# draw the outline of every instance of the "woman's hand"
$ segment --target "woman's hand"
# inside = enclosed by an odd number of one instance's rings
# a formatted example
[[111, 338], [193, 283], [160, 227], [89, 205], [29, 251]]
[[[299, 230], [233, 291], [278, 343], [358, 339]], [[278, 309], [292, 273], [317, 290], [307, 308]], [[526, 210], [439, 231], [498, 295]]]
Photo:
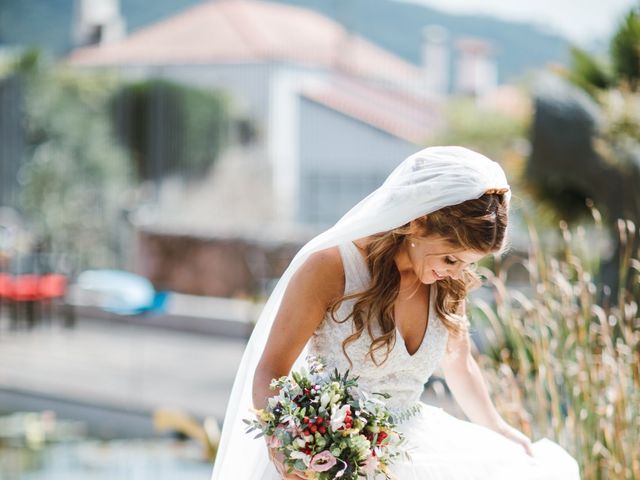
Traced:
[[269, 456], [270, 460], [274, 465], [279, 474], [281, 475], [283, 480], [294, 480], [305, 479], [306, 477], [294, 472], [287, 474], [287, 469], [283, 462], [284, 458], [283, 454], [272, 448], [268, 448]]
[[529, 438], [524, 434], [518, 430], [511, 426], [505, 422], [502, 422], [500, 426], [496, 430], [496, 431], [510, 440], [520, 445], [525, 449], [526, 453], [532, 457], [534, 456], [531, 442]]

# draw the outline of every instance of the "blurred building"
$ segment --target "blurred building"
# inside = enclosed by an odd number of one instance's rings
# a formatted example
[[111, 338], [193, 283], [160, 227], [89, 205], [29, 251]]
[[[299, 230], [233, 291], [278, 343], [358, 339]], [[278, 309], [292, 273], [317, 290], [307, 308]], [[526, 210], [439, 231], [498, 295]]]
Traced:
[[[331, 19], [307, 9], [257, 0], [219, 0], [205, 2], [178, 15], [137, 31], [119, 41], [105, 42], [75, 49], [67, 61], [78, 68], [115, 68], [132, 78], [160, 77], [204, 88], [222, 88], [232, 93], [236, 108], [255, 122], [257, 134], [250, 143], [231, 148], [216, 165], [209, 180], [195, 191], [187, 192], [200, 207], [200, 215], [197, 208], [183, 208], [173, 221], [201, 225], [205, 221], [232, 224], [247, 223], [259, 228], [265, 225], [328, 224], [336, 220], [360, 199], [376, 188], [400, 161], [423, 145], [442, 127], [441, 98], [446, 81], [441, 72], [431, 88], [425, 84], [425, 69], [410, 63], [350, 32]], [[116, 11], [108, 10], [104, 15], [114, 25], [124, 25]], [[89, 32], [84, 38], [97, 37]], [[88, 7], [92, 2], [79, 2]]]

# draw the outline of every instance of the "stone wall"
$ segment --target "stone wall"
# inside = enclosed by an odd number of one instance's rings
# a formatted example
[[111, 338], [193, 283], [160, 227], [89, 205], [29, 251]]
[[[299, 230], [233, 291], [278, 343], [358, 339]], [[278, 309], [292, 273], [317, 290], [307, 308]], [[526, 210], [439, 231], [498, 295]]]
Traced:
[[148, 278], [158, 290], [169, 290], [181, 293], [210, 296], [244, 298], [265, 295], [274, 280], [280, 277], [297, 251], [301, 248], [304, 242], [299, 241], [261, 242], [251, 238], [233, 237], [208, 238], [171, 233], [140, 230], [137, 234], [137, 243], [134, 263], [131, 267], [135, 272]]

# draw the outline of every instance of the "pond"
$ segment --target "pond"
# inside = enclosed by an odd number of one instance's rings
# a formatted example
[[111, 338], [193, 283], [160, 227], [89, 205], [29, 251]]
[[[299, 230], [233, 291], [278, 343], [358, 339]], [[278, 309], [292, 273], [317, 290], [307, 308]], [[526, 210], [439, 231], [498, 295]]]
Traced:
[[186, 442], [170, 439], [112, 440], [106, 441], [86, 439], [77, 441], [52, 444], [36, 450], [22, 447], [0, 447], [0, 477], [4, 480], [176, 480], [207, 480], [211, 477], [212, 466], [210, 462], [202, 460], [200, 446], [191, 440]]
[[0, 479], [5, 480], [170, 480], [178, 478], [182, 480], [209, 480], [213, 463], [206, 458], [208, 454], [198, 442], [177, 434], [147, 438], [108, 439], [98, 439], [87, 435], [86, 425], [79, 421], [59, 419], [53, 411], [36, 412], [16, 412], [0, 417]]

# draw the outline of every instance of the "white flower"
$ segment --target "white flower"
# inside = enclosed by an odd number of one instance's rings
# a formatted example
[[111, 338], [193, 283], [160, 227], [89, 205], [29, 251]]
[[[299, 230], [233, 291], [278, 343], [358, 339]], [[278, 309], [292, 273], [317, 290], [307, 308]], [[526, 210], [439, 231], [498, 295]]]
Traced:
[[330, 399], [330, 398], [329, 394], [325, 392], [321, 396], [320, 403], [320, 407], [324, 409], [326, 408], [329, 403]]
[[307, 467], [310, 465], [311, 460], [311, 456], [299, 451], [294, 451], [290, 453], [290, 458], [295, 459], [301, 459]]
[[338, 409], [335, 405], [332, 408], [332, 412], [330, 422], [332, 430], [336, 430], [344, 425], [345, 418], [347, 413], [350, 409], [350, 405], [344, 405]]

